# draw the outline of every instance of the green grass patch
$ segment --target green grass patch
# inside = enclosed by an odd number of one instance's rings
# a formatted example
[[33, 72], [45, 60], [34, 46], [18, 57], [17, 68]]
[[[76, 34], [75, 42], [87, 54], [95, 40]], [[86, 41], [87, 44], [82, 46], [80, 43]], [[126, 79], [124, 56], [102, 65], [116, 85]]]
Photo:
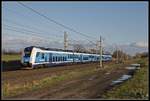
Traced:
[[14, 54], [10, 55], [6, 54], [2, 54], [2, 61], [6, 61], [19, 60], [21, 59], [21, 55], [19, 54]]
[[118, 85], [111, 90], [105, 93], [102, 97], [105, 99], [148, 99], [148, 59], [139, 59], [138, 58], [137, 63], [140, 63], [142, 65], [141, 69], [136, 71], [136, 72], [132, 79], [129, 80], [120, 85]]
[[42, 88], [49, 87], [53, 86], [51, 85], [59, 84], [61, 81], [66, 80], [72, 79], [74, 78], [83, 76], [88, 75], [95, 72], [95, 69], [91, 68], [93, 69], [88, 69], [81, 71], [78, 70], [70, 72], [66, 71], [59, 75], [52, 75], [54, 76], [44, 78], [40, 80], [35, 80], [31, 82], [26, 82], [28, 83], [22, 84], [11, 85], [8, 83], [4, 83], [2, 86], [3, 90], [2, 88], [2, 97], [10, 97], [14, 96], [27, 92], [38, 90]]

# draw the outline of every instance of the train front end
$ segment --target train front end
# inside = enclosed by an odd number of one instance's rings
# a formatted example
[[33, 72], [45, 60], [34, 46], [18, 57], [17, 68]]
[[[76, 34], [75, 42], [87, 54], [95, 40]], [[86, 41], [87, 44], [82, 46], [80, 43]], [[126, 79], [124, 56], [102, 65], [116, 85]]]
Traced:
[[31, 62], [31, 55], [33, 47], [27, 47], [23, 50], [22, 54], [21, 63], [23, 66], [31, 66], [32, 65]]

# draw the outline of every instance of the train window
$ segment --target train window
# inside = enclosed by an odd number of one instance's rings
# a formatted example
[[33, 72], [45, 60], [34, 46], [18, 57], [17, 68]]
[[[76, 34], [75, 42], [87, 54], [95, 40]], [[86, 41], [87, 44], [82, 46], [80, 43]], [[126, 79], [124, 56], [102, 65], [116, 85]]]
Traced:
[[60, 61], [60, 57], [58, 55], [57, 60], [58, 61]]
[[78, 58], [78, 55], [75, 55], [75, 58]]
[[58, 57], [56, 55], [56, 61], [58, 61]]
[[42, 59], [44, 59], [44, 53], [41, 53]]
[[52, 55], [53, 54], [49, 53], [49, 61], [52, 62]]
[[73, 58], [74, 57], [71, 53], [71, 58]]
[[36, 57], [39, 57], [39, 54], [41, 53], [37, 52]]
[[60, 55], [58, 58], [58, 61], [60, 61]]
[[57, 60], [60, 61], [60, 57], [58, 56]]
[[62, 57], [60, 57], [60, 61], [62, 61]]
[[53, 55], [53, 62], [55, 62], [55, 57]]
[[61, 55], [59, 58], [59, 61], [61, 61]]
[[64, 59], [63, 61], [65, 61], [65, 56]]
[[83, 60], [88, 60], [88, 57], [84, 56], [86, 57], [83, 57]]
[[24, 49], [25, 58], [26, 57], [30, 57], [32, 49], [32, 47], [28, 47]]
[[62, 61], [62, 55], [60, 58], [60, 61]]
[[55, 60], [56, 62], [58, 58], [58, 57], [56, 55]]
[[62, 61], [62, 55], [60, 58], [60, 61]]
[[60, 61], [60, 57], [57, 57], [57, 60]]
[[66, 58], [65, 56], [64, 61], [67, 61], [67, 57]]

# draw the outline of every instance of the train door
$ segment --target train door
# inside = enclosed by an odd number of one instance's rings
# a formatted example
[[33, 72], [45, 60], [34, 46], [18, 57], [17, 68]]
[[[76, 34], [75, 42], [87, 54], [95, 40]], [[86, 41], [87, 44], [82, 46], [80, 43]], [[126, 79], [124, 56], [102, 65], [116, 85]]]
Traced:
[[49, 53], [49, 62], [52, 62], [52, 53]]
[[82, 55], [80, 55], [80, 62], [82, 62]]

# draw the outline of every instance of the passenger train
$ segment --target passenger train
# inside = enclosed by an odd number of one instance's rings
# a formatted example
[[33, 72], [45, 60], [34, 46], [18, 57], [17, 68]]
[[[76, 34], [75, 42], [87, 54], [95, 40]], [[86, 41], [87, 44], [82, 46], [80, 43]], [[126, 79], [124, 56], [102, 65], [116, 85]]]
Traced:
[[[34, 68], [40, 65], [46, 65], [51, 66], [49, 65], [64, 64], [74, 62], [82, 62], [82, 63], [86, 62], [99, 61], [100, 59], [100, 55], [96, 54], [81, 53], [73, 52], [59, 51], [46, 49], [39, 47], [33, 46], [29, 46], [31, 47], [27, 47], [23, 50], [22, 54], [21, 63], [23, 66], [28, 66], [32, 68]], [[112, 60], [112, 56], [110, 55], [102, 55], [102, 61], [110, 61]]]

